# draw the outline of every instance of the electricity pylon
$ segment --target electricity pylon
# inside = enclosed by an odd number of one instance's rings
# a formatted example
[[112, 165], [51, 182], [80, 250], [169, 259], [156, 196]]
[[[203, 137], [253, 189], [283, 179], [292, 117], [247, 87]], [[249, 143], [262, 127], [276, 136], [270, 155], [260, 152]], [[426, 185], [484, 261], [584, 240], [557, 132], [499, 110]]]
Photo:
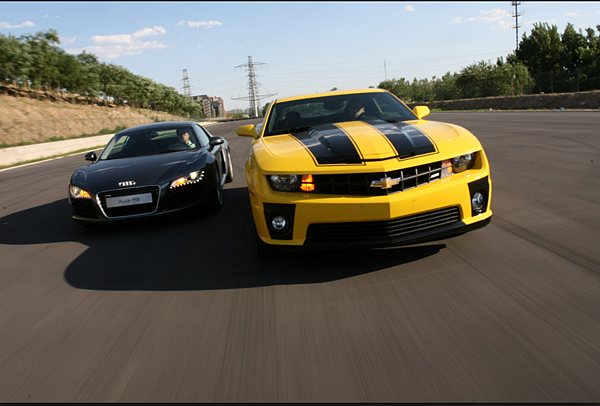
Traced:
[[254, 63], [251, 56], [248, 56], [248, 63], [234, 67], [237, 68], [242, 67], [246, 67], [248, 71], [248, 97], [231, 98], [234, 100], [249, 100], [249, 108], [251, 115], [253, 112], [254, 116], [252, 117], [260, 117], [259, 112], [260, 109], [259, 100], [276, 95], [277, 94], [258, 95], [258, 87], [261, 85], [256, 81], [257, 76], [255, 72], [255, 66], [260, 65], [267, 65], [264, 63]]
[[516, 29], [516, 46], [515, 50], [518, 50], [519, 44], [519, 33], [518, 35], [519, 30], [522, 26], [523, 25], [519, 25], [519, 20], [518, 20], [523, 14], [518, 12], [518, 6], [522, 4], [524, 2], [520, 1], [512, 1], [511, 4], [515, 9], [514, 13], [512, 15], [513, 18], [515, 18], [515, 23], [512, 27]]
[[187, 98], [192, 99], [191, 87], [190, 85], [189, 78], [187, 74], [187, 69], [183, 69], [183, 90], [184, 94]]

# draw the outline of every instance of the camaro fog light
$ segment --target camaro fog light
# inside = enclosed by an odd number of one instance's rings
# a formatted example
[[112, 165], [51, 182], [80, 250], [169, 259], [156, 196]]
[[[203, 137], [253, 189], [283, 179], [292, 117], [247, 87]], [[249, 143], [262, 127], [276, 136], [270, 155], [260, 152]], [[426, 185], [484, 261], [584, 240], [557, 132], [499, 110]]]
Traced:
[[300, 180], [301, 178], [297, 175], [269, 175], [268, 179], [272, 188], [277, 191], [281, 191], [292, 192], [297, 191], [300, 184]]
[[74, 198], [78, 198], [91, 199], [91, 197], [90, 193], [78, 187], [71, 185], [70, 188], [70, 192], [72, 197]]
[[271, 222], [272, 228], [278, 231], [281, 231], [285, 229], [287, 225], [287, 222], [285, 218], [281, 216], [276, 216]]
[[473, 195], [472, 200], [472, 207], [475, 212], [480, 213], [484, 211], [485, 205], [485, 199], [484, 195], [480, 192], [477, 192]]

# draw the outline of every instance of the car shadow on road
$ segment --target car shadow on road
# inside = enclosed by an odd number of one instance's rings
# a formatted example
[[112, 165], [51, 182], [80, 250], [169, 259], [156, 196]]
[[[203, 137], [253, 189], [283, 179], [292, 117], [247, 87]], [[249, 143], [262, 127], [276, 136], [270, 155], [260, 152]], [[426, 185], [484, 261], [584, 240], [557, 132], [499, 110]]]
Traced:
[[[438, 253], [445, 245], [440, 243], [383, 250], [360, 251], [352, 250], [311, 252], [286, 254], [264, 261], [258, 257], [247, 188], [224, 189], [224, 206], [220, 212], [203, 214], [193, 217], [178, 215], [131, 223], [113, 224], [96, 227], [79, 227], [71, 220], [68, 200], [64, 199], [11, 214], [0, 218], [0, 244], [15, 245], [44, 244], [64, 242], [78, 242], [90, 248], [74, 259], [64, 272], [65, 281], [75, 288], [94, 290], [138, 290], [161, 291], [234, 289], [278, 285], [323, 283], [357, 276], [420, 260]], [[49, 249], [61, 249], [58, 245]]]

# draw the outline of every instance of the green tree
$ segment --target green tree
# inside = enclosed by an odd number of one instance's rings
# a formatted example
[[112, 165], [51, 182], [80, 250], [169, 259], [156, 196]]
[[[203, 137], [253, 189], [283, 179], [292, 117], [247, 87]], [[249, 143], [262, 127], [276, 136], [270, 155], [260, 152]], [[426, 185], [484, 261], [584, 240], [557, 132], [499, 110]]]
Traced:
[[8, 37], [0, 34], [0, 80], [5, 83], [11, 83], [15, 84], [26, 82], [28, 78], [29, 69], [31, 62], [31, 55], [28, 49], [30, 44], [24, 45], [19, 39], [9, 35]]
[[35, 35], [25, 35], [19, 39], [27, 43], [27, 51], [30, 55], [30, 60], [28, 72], [28, 81], [35, 87], [39, 89], [50, 89], [58, 76], [58, 60], [61, 52], [59, 48], [53, 44], [59, 44], [59, 36], [55, 30], [51, 29], [46, 32], [39, 32]]

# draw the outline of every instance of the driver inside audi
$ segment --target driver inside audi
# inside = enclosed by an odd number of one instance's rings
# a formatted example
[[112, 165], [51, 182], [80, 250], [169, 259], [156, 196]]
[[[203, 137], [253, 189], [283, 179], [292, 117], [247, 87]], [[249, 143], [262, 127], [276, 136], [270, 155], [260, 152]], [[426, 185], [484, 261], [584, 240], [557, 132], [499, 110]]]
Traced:
[[184, 143], [190, 148], [195, 148], [196, 146], [190, 139], [190, 135], [188, 131], [189, 130], [182, 129], [178, 129], [177, 132], [179, 140]]

